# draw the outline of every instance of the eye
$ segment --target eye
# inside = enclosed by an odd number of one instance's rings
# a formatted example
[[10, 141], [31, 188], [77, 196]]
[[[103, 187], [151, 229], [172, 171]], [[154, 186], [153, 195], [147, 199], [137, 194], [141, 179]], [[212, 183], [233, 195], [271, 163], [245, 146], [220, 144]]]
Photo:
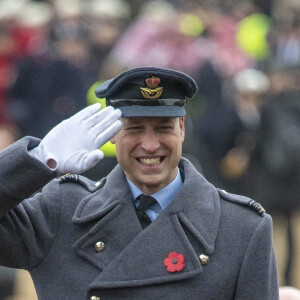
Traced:
[[126, 130], [138, 130], [142, 128], [139, 126], [129, 126], [131, 127], [127, 127]]

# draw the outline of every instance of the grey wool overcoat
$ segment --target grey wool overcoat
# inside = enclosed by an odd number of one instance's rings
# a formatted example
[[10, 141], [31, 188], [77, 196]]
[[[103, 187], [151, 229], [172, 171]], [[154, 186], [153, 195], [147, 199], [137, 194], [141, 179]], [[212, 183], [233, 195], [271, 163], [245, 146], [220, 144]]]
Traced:
[[[131, 193], [124, 174], [119, 165], [110, 173], [107, 178], [95, 183], [79, 176], [72, 176], [55, 179], [55, 174], [29, 155], [27, 150], [36, 145], [39, 141], [32, 138], [24, 138], [0, 153], [0, 265], [29, 270], [34, 282], [40, 300], [133, 300], [157, 299], [172, 300], [189, 300], [193, 299], [214, 300], [238, 299], [249, 300], [278, 300], [277, 270], [272, 243], [272, 219], [267, 213], [259, 214], [258, 211], [247, 205], [249, 199], [220, 192], [203, 178], [186, 159], [182, 159], [179, 165], [185, 175], [183, 187], [172, 203], [143, 231], [136, 215]], [[165, 260], [173, 251], [185, 259], [179, 271], [169, 272]], [[178, 261], [170, 260], [174, 265]], [[43, 187], [42, 192], [36, 192]]]

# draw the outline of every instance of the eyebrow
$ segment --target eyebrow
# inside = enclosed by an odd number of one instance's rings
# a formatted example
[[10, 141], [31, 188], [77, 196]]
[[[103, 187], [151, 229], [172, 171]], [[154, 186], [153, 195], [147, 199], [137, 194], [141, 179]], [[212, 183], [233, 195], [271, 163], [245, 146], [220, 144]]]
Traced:
[[129, 118], [124, 118], [127, 124], [135, 124], [139, 123], [142, 119], [143, 118], [137, 117], [133, 117]]

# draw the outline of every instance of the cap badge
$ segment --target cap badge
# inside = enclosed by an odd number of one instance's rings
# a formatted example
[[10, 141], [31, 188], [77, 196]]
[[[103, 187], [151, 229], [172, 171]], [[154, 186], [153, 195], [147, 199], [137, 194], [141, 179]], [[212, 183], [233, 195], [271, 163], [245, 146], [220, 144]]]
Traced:
[[163, 89], [163, 87], [158, 87], [158, 85], [160, 82], [160, 78], [153, 76], [150, 78], [146, 78], [145, 82], [147, 86], [147, 88], [146, 88], [141, 87], [141, 92], [144, 98], [149, 99], [156, 99], [161, 96]]

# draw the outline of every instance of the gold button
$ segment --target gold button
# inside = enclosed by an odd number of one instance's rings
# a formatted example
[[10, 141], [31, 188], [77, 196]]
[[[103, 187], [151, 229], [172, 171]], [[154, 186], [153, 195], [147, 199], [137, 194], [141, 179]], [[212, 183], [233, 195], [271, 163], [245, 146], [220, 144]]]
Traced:
[[92, 296], [91, 299], [92, 300], [100, 300], [100, 298], [96, 296]]
[[96, 252], [100, 252], [104, 251], [105, 247], [105, 244], [102, 242], [97, 242], [95, 245], [95, 250]]
[[203, 254], [202, 254], [200, 255], [199, 256], [199, 257], [201, 265], [207, 265], [209, 261], [209, 257], [207, 255]]

